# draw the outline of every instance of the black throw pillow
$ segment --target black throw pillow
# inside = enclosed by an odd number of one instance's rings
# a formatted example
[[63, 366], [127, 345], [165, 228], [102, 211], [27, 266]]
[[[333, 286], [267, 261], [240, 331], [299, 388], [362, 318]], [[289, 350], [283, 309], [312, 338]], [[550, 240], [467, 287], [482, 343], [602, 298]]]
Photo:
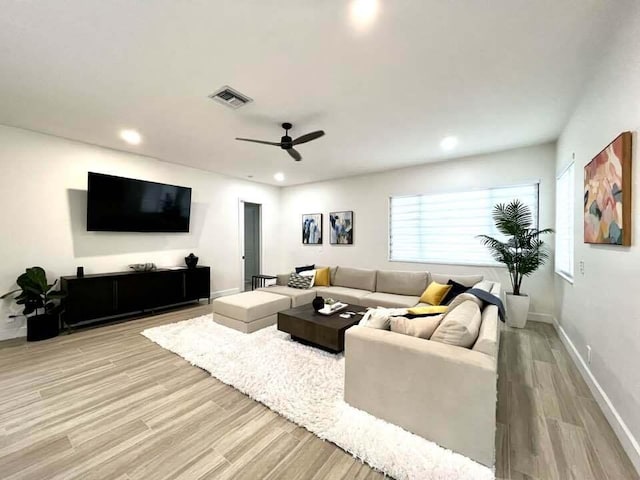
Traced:
[[295, 271], [296, 273], [300, 273], [305, 271], [314, 270], [315, 268], [315, 264], [310, 265], [297, 267], [295, 267]]
[[452, 287], [442, 300], [440, 305], [447, 305], [460, 294], [465, 292], [472, 287], [467, 287], [461, 284], [450, 279], [447, 283], [447, 285], [451, 285]]

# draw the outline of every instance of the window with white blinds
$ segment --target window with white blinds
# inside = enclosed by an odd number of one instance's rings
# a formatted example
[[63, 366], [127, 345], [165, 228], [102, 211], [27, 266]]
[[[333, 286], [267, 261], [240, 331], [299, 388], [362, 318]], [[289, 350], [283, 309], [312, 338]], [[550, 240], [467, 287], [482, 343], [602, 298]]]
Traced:
[[480, 265], [498, 265], [487, 248], [483, 246], [477, 236], [483, 234], [502, 239], [495, 227], [492, 216], [494, 206], [499, 203], [507, 203], [517, 198], [532, 209], [534, 220], [534, 228], [538, 227], [538, 208], [539, 184], [532, 184], [453, 193], [404, 196], [395, 196], [390, 198], [389, 257], [392, 261]]
[[555, 260], [555, 272], [572, 282], [574, 273], [574, 193], [575, 191], [574, 164], [572, 163], [559, 175], [556, 181], [556, 237]]

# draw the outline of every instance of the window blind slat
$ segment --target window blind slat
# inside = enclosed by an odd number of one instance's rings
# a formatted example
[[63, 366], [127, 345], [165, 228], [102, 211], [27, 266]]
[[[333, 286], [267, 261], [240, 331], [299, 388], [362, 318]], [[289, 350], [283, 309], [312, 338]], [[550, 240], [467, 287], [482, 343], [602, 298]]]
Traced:
[[492, 217], [493, 207], [499, 203], [507, 203], [517, 198], [531, 208], [537, 227], [538, 211], [538, 183], [534, 184], [478, 190], [466, 192], [394, 197], [390, 198], [390, 227], [389, 250], [391, 260], [414, 262], [486, 264], [491, 265], [497, 264], [486, 247], [482, 246], [476, 235], [484, 234], [501, 238], [495, 227]]

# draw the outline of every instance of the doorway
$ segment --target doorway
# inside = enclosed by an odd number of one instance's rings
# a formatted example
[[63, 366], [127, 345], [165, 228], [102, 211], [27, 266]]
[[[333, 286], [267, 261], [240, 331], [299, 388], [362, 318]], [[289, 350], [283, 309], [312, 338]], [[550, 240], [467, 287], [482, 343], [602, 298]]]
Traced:
[[255, 203], [243, 202], [244, 232], [244, 249], [243, 253], [244, 267], [244, 281], [243, 288], [245, 292], [252, 289], [252, 277], [261, 273], [261, 205]]

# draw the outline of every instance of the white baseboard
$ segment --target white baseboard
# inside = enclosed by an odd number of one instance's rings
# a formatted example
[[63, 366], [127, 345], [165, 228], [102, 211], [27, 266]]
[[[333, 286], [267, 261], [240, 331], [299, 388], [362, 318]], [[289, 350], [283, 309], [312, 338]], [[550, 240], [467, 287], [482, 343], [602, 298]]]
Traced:
[[544, 313], [529, 312], [527, 317], [528, 321], [532, 321], [545, 323], [552, 324], [554, 323], [554, 320], [553, 315]]
[[606, 393], [592, 373], [588, 366], [578, 352], [572, 341], [559, 323], [556, 318], [553, 318], [553, 324], [561, 340], [588, 386], [595, 399], [612, 428], [620, 441], [623, 448], [640, 474], [640, 445], [619, 414]]
[[5, 340], [22, 337], [26, 337], [27, 333], [26, 325], [21, 325], [23, 326], [13, 329], [0, 329], [0, 341]]
[[228, 289], [224, 290], [214, 291], [210, 293], [210, 298], [212, 299], [224, 296], [232, 295], [235, 294], [240, 293], [240, 289], [238, 288], [231, 288], [233, 289]]

